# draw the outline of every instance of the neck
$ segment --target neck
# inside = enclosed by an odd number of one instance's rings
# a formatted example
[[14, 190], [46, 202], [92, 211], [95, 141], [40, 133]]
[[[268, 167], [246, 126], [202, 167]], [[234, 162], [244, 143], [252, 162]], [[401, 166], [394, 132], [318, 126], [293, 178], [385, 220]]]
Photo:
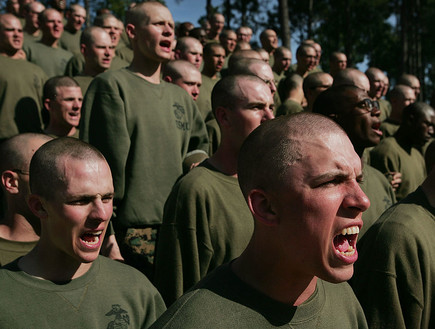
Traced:
[[44, 133], [61, 137], [64, 136], [73, 136], [76, 132], [77, 130], [75, 126], [67, 126], [55, 125], [51, 123], [50, 123], [44, 131]]
[[34, 228], [28, 220], [21, 214], [12, 210], [13, 209], [8, 209], [5, 216], [4, 220], [0, 222], [0, 237], [8, 240], [24, 242], [30, 242], [39, 240], [39, 235], [35, 231], [39, 231], [39, 227]]
[[305, 78], [308, 74], [308, 71], [306, 70], [304, 70], [298, 66], [297, 65], [296, 73]]
[[217, 150], [208, 160], [211, 165], [224, 174], [230, 176], [237, 177], [237, 161], [239, 150], [239, 148], [235, 148], [229, 143], [223, 139]]
[[209, 40], [215, 40], [219, 41], [219, 37], [218, 33], [214, 31], [210, 31], [208, 35]]
[[31, 25], [26, 25], [24, 29], [24, 30], [26, 33], [35, 37], [39, 36], [40, 32], [39, 28], [37, 28]]
[[151, 59], [140, 58], [136, 56], [134, 56], [133, 60], [129, 68], [135, 74], [149, 82], [156, 84], [160, 84], [161, 62], [151, 60]]
[[274, 65], [272, 68], [272, 69], [277, 75], [281, 75], [282, 71], [283, 72], [282, 68], [281, 70]]
[[93, 263], [81, 263], [71, 258], [67, 255], [61, 252], [49, 243], [48, 244], [42, 236], [35, 248], [22, 258], [19, 260], [18, 265], [21, 270], [32, 276], [42, 279], [57, 282], [66, 282], [84, 275], [91, 267]]
[[294, 306], [298, 306], [304, 302], [314, 293], [317, 282], [317, 277], [313, 277], [301, 278], [290, 271], [286, 269], [286, 265], [282, 258], [275, 253], [269, 253], [265, 256], [263, 248], [254, 242], [255, 236], [241, 256], [232, 263], [232, 270], [240, 279], [257, 290], [277, 301]]
[[47, 46], [55, 48], [58, 48], [58, 39], [55, 39], [49, 36], [43, 35], [41, 39], [41, 43]]
[[413, 145], [412, 141], [411, 134], [407, 134], [409, 133], [402, 127], [404, 126], [400, 126], [396, 133], [394, 135], [399, 145], [406, 150], [411, 149], [411, 148]]
[[219, 73], [212, 68], [203, 66], [205, 67], [203, 68], [202, 73], [202, 74], [206, 76], [211, 78], [212, 79], [216, 79], [217, 77], [217, 73]]
[[101, 68], [93, 68], [88, 65], [85, 64], [84, 71], [83, 69], [82, 75], [87, 76], [95, 77], [97, 75], [106, 71], [107, 71], [107, 69]]
[[64, 30], [70, 33], [74, 34], [78, 32], [74, 27], [75, 26], [66, 25], [64, 28]]

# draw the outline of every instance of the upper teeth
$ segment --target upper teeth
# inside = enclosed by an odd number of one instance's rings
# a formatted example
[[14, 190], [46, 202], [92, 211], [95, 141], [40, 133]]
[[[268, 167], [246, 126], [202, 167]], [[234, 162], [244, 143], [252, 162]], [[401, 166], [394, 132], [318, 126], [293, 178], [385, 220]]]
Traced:
[[346, 235], [355, 234], [359, 233], [359, 227], [357, 226], [352, 226], [354, 227], [349, 227], [342, 230], [341, 233], [342, 235]]
[[102, 233], [101, 229], [100, 231], [92, 232], [88, 232], [87, 234], [95, 235], [96, 236], [102, 234]]

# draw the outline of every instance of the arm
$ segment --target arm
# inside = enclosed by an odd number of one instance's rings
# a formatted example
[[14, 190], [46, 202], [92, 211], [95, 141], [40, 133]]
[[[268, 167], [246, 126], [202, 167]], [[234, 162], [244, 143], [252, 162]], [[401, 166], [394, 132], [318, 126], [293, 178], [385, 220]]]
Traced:
[[96, 78], [91, 84], [85, 96], [82, 108], [82, 117], [80, 127], [80, 139], [93, 145], [102, 152], [109, 164], [111, 169], [114, 183], [115, 192], [114, 207], [124, 198], [125, 174], [125, 168], [130, 147], [130, 138], [127, 126], [124, 102], [121, 96], [116, 82], [101, 78]]
[[[194, 192], [191, 184], [184, 184], [181, 180], [174, 188], [169, 197], [165, 205], [164, 215], [157, 248], [156, 261], [155, 283], [167, 305], [169, 306], [187, 290], [200, 280], [207, 272], [213, 253], [210, 238], [208, 224], [208, 217], [206, 200]], [[191, 173], [199, 169], [195, 169]]]

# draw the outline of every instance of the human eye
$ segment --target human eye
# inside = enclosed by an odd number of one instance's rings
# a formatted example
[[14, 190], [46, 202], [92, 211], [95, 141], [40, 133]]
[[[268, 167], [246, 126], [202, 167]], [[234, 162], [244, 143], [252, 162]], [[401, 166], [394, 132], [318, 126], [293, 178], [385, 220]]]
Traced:
[[114, 195], [112, 194], [107, 194], [109, 195], [104, 195], [102, 198], [102, 202], [105, 203], [110, 203], [113, 199]]
[[315, 185], [318, 188], [328, 188], [333, 187], [339, 185], [343, 183], [347, 180], [347, 177], [342, 175], [335, 175], [333, 176], [327, 175], [325, 176], [320, 178]]
[[67, 202], [68, 205], [76, 206], [80, 206], [89, 204], [92, 200], [90, 197], [77, 197], [79, 198], [75, 198]]

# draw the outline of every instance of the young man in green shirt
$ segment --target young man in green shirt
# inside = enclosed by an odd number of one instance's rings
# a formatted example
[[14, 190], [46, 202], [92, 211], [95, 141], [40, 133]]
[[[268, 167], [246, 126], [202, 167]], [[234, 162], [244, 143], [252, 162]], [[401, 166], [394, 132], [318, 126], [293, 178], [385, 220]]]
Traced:
[[435, 116], [435, 110], [427, 104], [422, 102], [417, 102], [409, 105], [403, 109], [401, 125], [395, 134], [382, 140], [370, 153], [370, 164], [381, 172], [385, 174], [389, 172], [401, 172], [401, 183], [395, 192], [397, 200], [399, 201], [415, 190], [426, 178], [426, 172], [424, 158], [418, 149], [425, 145], [434, 135]]
[[239, 154], [237, 175], [241, 189], [255, 222], [253, 235], [246, 249], [238, 259], [217, 269], [172, 305], [151, 328], [274, 328], [278, 327], [317, 328], [368, 328], [363, 312], [350, 287], [345, 282], [353, 275], [353, 263], [357, 260], [356, 241], [362, 224], [361, 213], [369, 207], [369, 200], [359, 187], [359, 182], [362, 178], [361, 162], [345, 132], [331, 120], [323, 116], [310, 113], [300, 113], [290, 116], [284, 116], [265, 122], [250, 134], [242, 146]]
[[157, 250], [155, 283], [168, 305], [172, 303], [207, 274], [217, 267], [239, 256], [246, 246], [252, 234], [254, 222], [238, 185], [237, 174], [237, 159], [240, 147], [245, 139], [257, 126], [273, 118], [273, 98], [267, 85], [260, 79], [254, 76], [228, 76], [219, 81], [213, 89], [212, 98], [213, 113], [218, 122], [222, 138], [218, 149], [213, 155], [178, 181], [166, 202], [161, 233]]
[[180, 87], [161, 80], [161, 65], [171, 57], [174, 34], [174, 23], [171, 14], [167, 8], [158, 2], [147, 2], [136, 5], [128, 12], [126, 30], [132, 42], [134, 57], [130, 67], [114, 71], [107, 71], [96, 77], [88, 88], [83, 104], [80, 137], [100, 149], [108, 160], [114, 176], [116, 215], [113, 222], [121, 250], [126, 262], [140, 268], [151, 277], [153, 269], [154, 246], [163, 216], [163, 206], [176, 180], [183, 172], [183, 165], [188, 168], [193, 163], [205, 159], [208, 146], [208, 140], [205, 124], [192, 98]]
[[30, 194], [28, 198], [29, 209], [40, 219], [41, 227], [40, 239], [35, 247], [30, 253], [0, 269], [0, 326], [6, 328], [112, 328], [114, 324], [136, 328], [147, 328], [165, 309], [164, 303], [159, 294], [143, 274], [128, 266], [99, 255], [101, 246], [112, 212], [112, 203], [114, 191], [110, 169], [102, 154], [93, 147], [77, 139], [66, 137], [49, 141], [36, 151], [30, 164]]
[[0, 141], [13, 136], [19, 133], [30, 132], [41, 132], [41, 126], [42, 89], [47, 77], [41, 68], [34, 64], [27, 61], [23, 58], [24, 53], [22, 49], [23, 43], [23, 32], [21, 24], [18, 18], [11, 14], [2, 14], [0, 17], [0, 124]]
[[39, 25], [42, 32], [42, 37], [40, 41], [27, 44], [24, 50], [29, 61], [41, 67], [48, 76], [51, 77], [64, 74], [68, 61], [73, 57], [73, 53], [61, 48], [59, 44], [59, 41], [63, 32], [62, 16], [58, 11], [52, 8], [44, 10], [39, 16]]

